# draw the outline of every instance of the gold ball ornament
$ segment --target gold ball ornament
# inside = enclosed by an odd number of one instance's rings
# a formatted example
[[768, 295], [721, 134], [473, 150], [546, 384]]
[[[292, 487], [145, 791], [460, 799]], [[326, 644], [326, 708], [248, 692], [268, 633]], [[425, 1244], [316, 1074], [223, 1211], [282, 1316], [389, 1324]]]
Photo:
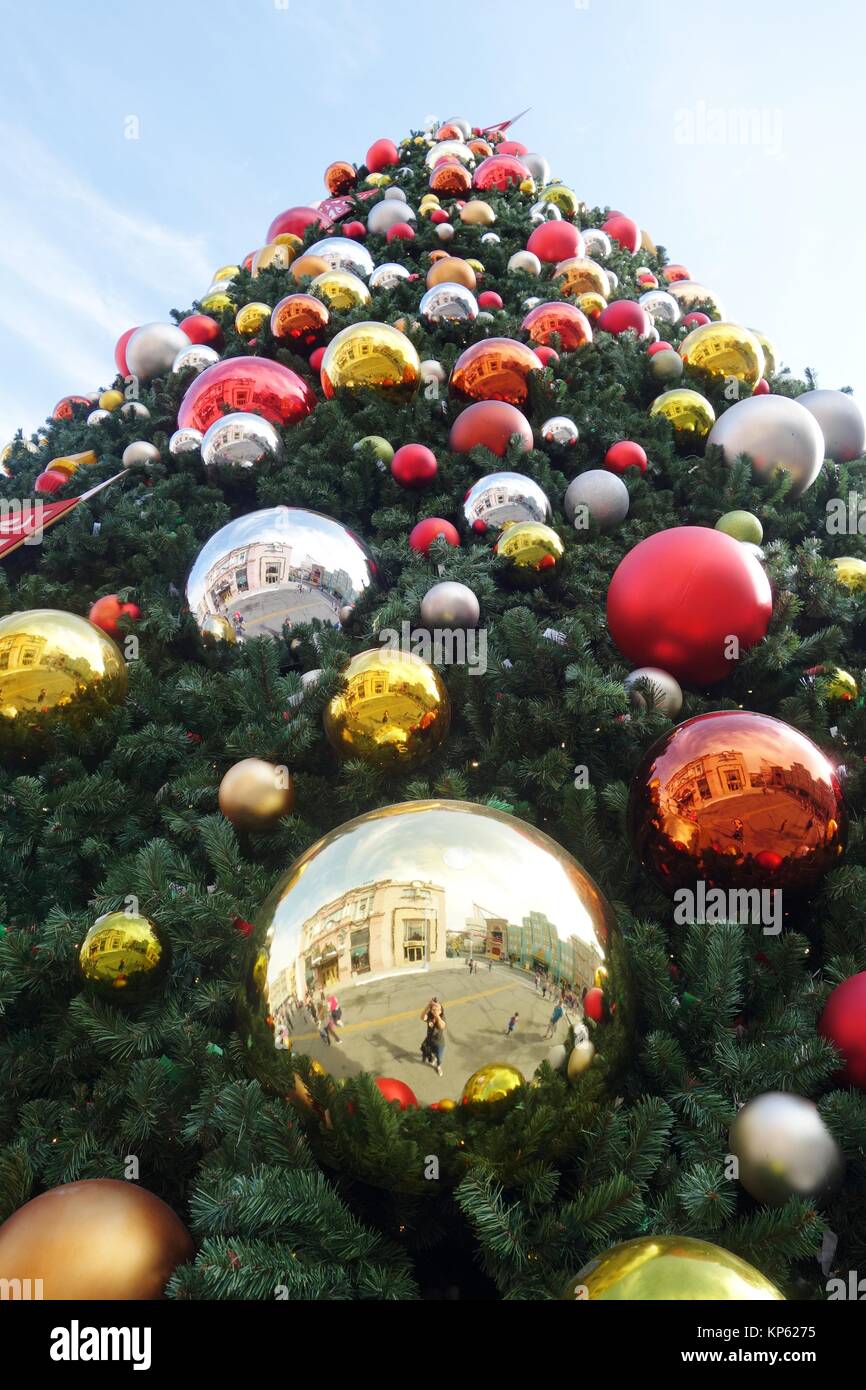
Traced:
[[281, 244], [290, 248], [296, 255], [301, 249], [303, 245], [302, 239], [295, 234], [288, 232], [283, 232], [276, 235], [271, 244]]
[[471, 199], [460, 210], [460, 220], [469, 225], [490, 226], [496, 221], [496, 213], [489, 203], [479, 199]]
[[357, 171], [353, 165], [347, 161], [339, 160], [331, 163], [325, 170], [324, 178], [325, 186], [331, 196], [342, 196], [350, 192], [356, 186], [358, 179]]
[[721, 322], [711, 322], [693, 329], [679, 345], [679, 355], [686, 366], [699, 373], [712, 379], [724, 379], [732, 378], [753, 388], [764, 374], [765, 367], [763, 351], [757, 337], [747, 329], [736, 324]]
[[708, 305], [711, 312], [720, 320], [725, 318], [723, 306], [714, 292], [698, 282], [681, 280], [668, 283], [668, 291], [677, 302], [684, 314], [694, 309], [701, 309]]
[[328, 262], [321, 256], [307, 253], [297, 257], [292, 264], [291, 273], [296, 282], [306, 277], [312, 278], [323, 274], [330, 269]]
[[855, 557], [848, 557], [844, 556], [833, 558], [832, 563], [837, 583], [852, 591], [860, 591], [866, 588], [866, 561]]
[[245, 337], [251, 337], [258, 333], [265, 322], [269, 320], [272, 312], [271, 306], [258, 302], [253, 302], [242, 307], [238, 312], [235, 318], [235, 327], [238, 333]]
[[13, 613], [0, 620], [0, 751], [24, 751], [49, 741], [53, 730], [60, 726], [82, 733], [124, 699], [127, 691], [127, 666], [113, 639], [82, 616], [48, 608]]
[[649, 414], [651, 418], [662, 417], [668, 421], [681, 442], [688, 444], [706, 439], [715, 421], [715, 412], [712, 405], [702, 394], [689, 388], [679, 387], [663, 393], [655, 399], [650, 407]]
[[571, 1084], [575, 1085], [590, 1066], [595, 1056], [596, 1049], [585, 1028], [581, 1025], [575, 1031], [575, 1041], [572, 1049], [568, 1056], [567, 1072], [568, 1079]]
[[417, 766], [439, 747], [447, 734], [450, 722], [450, 701], [442, 680], [435, 668], [414, 654], [382, 646], [360, 653], [351, 659], [344, 673], [345, 688], [336, 694], [327, 705], [324, 714], [325, 733], [331, 745], [341, 758], [359, 758], [372, 766], [386, 768]]
[[26, 1203], [0, 1226], [0, 1281], [18, 1280], [41, 1292], [33, 1295], [51, 1301], [140, 1301], [160, 1299], [174, 1270], [194, 1257], [194, 1244], [179, 1217], [159, 1198], [133, 1182], [108, 1179], [89, 1179], [51, 1189]]
[[170, 955], [168, 945], [158, 927], [145, 916], [120, 910], [104, 914], [93, 923], [86, 934], [79, 951], [79, 966], [86, 985], [101, 997], [123, 1003], [137, 1002], [152, 996], [161, 984], [168, 970]]
[[475, 272], [465, 259], [445, 255], [440, 255], [427, 273], [426, 285], [428, 289], [437, 284], [446, 283], [456, 283], [474, 291], [477, 285], [477, 280]]
[[769, 378], [775, 375], [777, 370], [777, 358], [774, 347], [768, 338], [764, 334], [753, 328], [750, 331], [760, 344], [764, 358], [764, 377]]
[[541, 189], [540, 198], [542, 202], [550, 203], [558, 209], [564, 218], [573, 220], [580, 212], [582, 206], [581, 202], [572, 190], [561, 184], [554, 184]]
[[547, 584], [560, 573], [565, 550], [564, 544], [555, 530], [540, 521], [526, 521], [507, 527], [500, 536], [494, 548], [494, 553], [505, 558], [508, 562], [506, 574], [507, 581], [514, 587], [528, 589], [540, 584]]
[[202, 309], [209, 313], [220, 313], [226, 310], [233, 308], [233, 302], [228, 293], [224, 292], [207, 293], [199, 302]]
[[641, 229], [640, 248], [646, 252], [653, 255], [657, 255], [657, 248], [651, 236], [645, 229]]
[[101, 393], [99, 397], [98, 404], [99, 408], [112, 412], [118, 409], [124, 404], [125, 398], [122, 392], [115, 389], [110, 389]]
[[830, 667], [823, 673], [827, 682], [826, 691], [828, 698], [847, 702], [856, 700], [860, 694], [858, 684], [854, 676], [839, 667]]
[[607, 306], [607, 300], [602, 294], [588, 290], [575, 296], [575, 302], [591, 321], [596, 321]]
[[563, 1296], [565, 1301], [784, 1301], [784, 1296], [775, 1285], [751, 1265], [729, 1251], [705, 1241], [686, 1237], [665, 1235], [643, 1237], [616, 1245], [589, 1262], [569, 1283]]
[[215, 272], [212, 277], [212, 282], [234, 279], [240, 272], [240, 267], [237, 265], [224, 265]]
[[207, 614], [198, 625], [205, 645], [214, 645], [220, 642], [224, 642], [233, 645], [237, 643], [237, 635], [234, 628], [228, 618], [223, 615], [215, 614]]
[[327, 346], [321, 367], [321, 379], [325, 396], [330, 398], [343, 391], [350, 395], [368, 389], [387, 400], [406, 401], [414, 396], [420, 384], [420, 360], [416, 349], [408, 337], [393, 326], [375, 321], [366, 321], [348, 326], [336, 335]]
[[295, 252], [292, 246], [283, 242], [274, 242], [262, 247], [254, 254], [250, 274], [253, 279], [257, 278], [260, 273], [268, 268], [287, 269], [295, 259]]
[[359, 276], [349, 271], [328, 269], [311, 280], [310, 292], [325, 302], [332, 310], [351, 310], [370, 303], [372, 296], [367, 286]]
[[219, 806], [222, 813], [236, 829], [247, 831], [263, 831], [275, 826], [282, 817], [290, 814], [294, 805], [294, 786], [291, 776], [286, 768], [256, 757], [249, 757], [233, 765], [222, 778], [219, 790]]
[[505, 1100], [525, 1084], [525, 1079], [517, 1068], [509, 1064], [498, 1062], [485, 1065], [471, 1075], [464, 1086], [461, 1098], [461, 1104], [471, 1106], [485, 1106], [496, 1105]]
[[607, 274], [603, 267], [589, 257], [572, 257], [557, 264], [554, 270], [554, 280], [560, 293], [567, 297], [577, 297], [587, 293], [595, 294], [607, 301], [611, 292], [610, 282]]

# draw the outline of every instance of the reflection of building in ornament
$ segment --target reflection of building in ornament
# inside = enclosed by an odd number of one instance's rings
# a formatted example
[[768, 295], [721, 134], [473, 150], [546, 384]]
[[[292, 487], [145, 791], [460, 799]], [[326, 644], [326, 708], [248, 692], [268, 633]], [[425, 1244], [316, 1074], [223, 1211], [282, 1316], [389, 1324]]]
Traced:
[[318, 909], [302, 926], [297, 961], [269, 981], [269, 999], [274, 1017], [293, 993], [302, 999], [307, 990], [345, 985], [444, 962], [446, 953], [444, 888], [432, 883], [384, 879], [353, 888]]
[[700, 809], [702, 803], [716, 801], [720, 798], [740, 794], [752, 785], [743, 754], [734, 749], [705, 756], [686, 764], [675, 778], [671, 779], [667, 789], [667, 803], [661, 807], [664, 812], [673, 811], [682, 813]]
[[284, 402], [279, 394], [256, 382], [254, 378], [245, 378], [239, 374], [223, 380], [216, 381], [197, 398], [196, 411], [209, 420], [220, 419], [224, 413], [223, 406], [229, 406], [232, 412], [249, 412], [263, 416], [270, 421], [283, 418]]
[[125, 967], [128, 973], [130, 965], [136, 963], [129, 960], [130, 955], [140, 956], [150, 966], [157, 965], [161, 956], [161, 948], [157, 940], [151, 934], [134, 937], [123, 927], [97, 932], [86, 950], [88, 961], [94, 962], [111, 954], [119, 955], [117, 969]]
[[44, 665], [42, 655], [47, 641], [45, 637], [23, 631], [19, 631], [0, 640], [0, 671], [11, 671]]
[[218, 559], [203, 577], [203, 594], [196, 610], [196, 616], [200, 623], [209, 613], [223, 613], [248, 595], [299, 583], [307, 584], [332, 595], [340, 603], [353, 602], [358, 595], [348, 573], [343, 569], [331, 572], [309, 555], [294, 558], [291, 544], [279, 541], [261, 541], [238, 547]]
[[477, 905], [473, 905], [473, 915], [467, 918], [465, 931], [449, 933], [449, 946], [465, 954], [493, 959], [511, 959], [521, 968], [546, 972], [560, 983], [578, 988], [593, 984], [598, 970], [604, 963], [598, 947], [575, 936], [563, 940], [556, 927], [544, 913], [532, 911], [524, 917], [520, 925], [515, 925]]
[[360, 672], [349, 680], [343, 697], [348, 710], [352, 710], [356, 705], [364, 705], [374, 697], [388, 696], [395, 698], [405, 695], [415, 700], [418, 692], [417, 673], [412, 667], [407, 673], [409, 678], [401, 677], [399, 662], [395, 662], [394, 668], [379, 668]]

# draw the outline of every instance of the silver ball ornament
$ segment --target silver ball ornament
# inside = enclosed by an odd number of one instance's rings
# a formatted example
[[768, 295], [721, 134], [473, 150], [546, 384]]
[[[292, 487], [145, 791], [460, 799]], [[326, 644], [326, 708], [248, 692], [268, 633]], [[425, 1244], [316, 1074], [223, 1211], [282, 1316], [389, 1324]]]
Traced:
[[135, 400], [130, 400], [120, 407], [119, 413], [126, 419], [135, 419], [142, 420], [150, 418], [150, 410], [141, 401]]
[[436, 226], [436, 235], [439, 240], [446, 242], [452, 240], [455, 234], [455, 229], [450, 222], [441, 223]]
[[665, 350], [654, 354], [649, 359], [649, 373], [654, 380], [669, 384], [680, 379], [684, 372], [684, 363], [678, 352], [674, 350]]
[[391, 290], [400, 282], [409, 278], [410, 272], [408, 268], [398, 263], [385, 263], [375, 268], [370, 275], [368, 283], [371, 290]]
[[523, 300], [523, 306], [524, 310], [529, 311], [544, 301], [538, 296], [529, 296]]
[[[630, 703], [634, 709], [645, 710], [651, 701], [654, 709], [660, 711], [674, 720], [682, 709], [683, 699], [682, 688], [673, 676], [660, 668], [652, 667], [641, 667], [630, 672], [623, 681]], [[649, 687], [649, 700], [646, 694]]]
[[170, 371], [179, 351], [190, 344], [189, 338], [177, 325], [169, 323], [150, 323], [137, 329], [126, 345], [126, 360], [129, 374], [144, 382], [148, 382]]
[[577, 444], [579, 437], [578, 427], [573, 420], [565, 416], [556, 416], [549, 419], [542, 425], [540, 431], [543, 441], [547, 444], [564, 448], [571, 447]]
[[654, 320], [672, 324], [677, 323], [682, 315], [682, 311], [676, 299], [669, 292], [659, 289], [651, 289], [640, 296], [638, 302], [650, 316]]
[[112, 414], [107, 410], [98, 408], [90, 412], [86, 419], [87, 426], [94, 426], [100, 424]]
[[391, 200], [406, 202], [406, 193], [402, 188], [395, 186], [390, 186], [385, 191], [384, 197]]
[[799, 498], [814, 482], [822, 468], [825, 455], [823, 434], [814, 415], [797, 401], [779, 395], [751, 396], [735, 403], [718, 417], [707, 438], [707, 444], [721, 447], [726, 462], [732, 465], [741, 454], [750, 455], [754, 474], [768, 479], [780, 470], [789, 473], [793, 482], [792, 495]]
[[584, 241], [586, 255], [593, 258], [610, 256], [612, 248], [609, 236], [601, 228], [589, 228], [582, 233]]
[[629, 510], [629, 492], [621, 478], [605, 469], [593, 469], [579, 475], [571, 481], [565, 493], [564, 506], [567, 518], [578, 530], [586, 530], [590, 518], [603, 530], [609, 530], [624, 520]]
[[866, 420], [858, 403], [850, 394], [834, 390], [821, 389], [806, 392], [797, 397], [797, 402], [814, 416], [823, 434], [825, 456], [837, 462], [849, 462], [862, 456], [866, 450]]
[[177, 353], [172, 364], [172, 373], [178, 373], [184, 370], [191, 369], [199, 373], [220, 360], [219, 352], [205, 344], [190, 343]]
[[499, 244], [501, 240], [499, 234], [491, 231], [483, 234], [480, 239], [482, 244], [488, 244], [492, 245]]
[[611, 292], [617, 288], [619, 284], [619, 278], [613, 270], [607, 269], [606, 272]]
[[281, 436], [273, 424], [257, 415], [243, 412], [233, 412], [214, 421], [204, 434], [201, 446], [202, 459], [206, 466], [228, 465], [232, 467], [251, 468], [269, 456], [279, 461], [283, 455], [283, 446]]
[[147, 441], [137, 440], [127, 445], [122, 454], [122, 464], [126, 468], [146, 467], [158, 462], [160, 458], [160, 452], [155, 445]]
[[468, 529], [476, 534], [499, 533], [507, 526], [517, 523], [533, 521], [549, 524], [552, 513], [550, 501], [540, 486], [532, 478], [516, 472], [501, 471], [482, 476], [470, 487], [462, 504], [463, 517]]
[[420, 364], [420, 376], [423, 384], [434, 382], [438, 384], [444, 384], [447, 379], [447, 374], [441, 363], [434, 359], [425, 359]]
[[415, 222], [416, 218], [415, 212], [404, 203], [384, 198], [372, 207], [367, 217], [367, 229], [371, 234], [385, 236], [391, 227], [400, 223]]
[[739, 1162], [739, 1182], [754, 1199], [769, 1206], [780, 1206], [791, 1196], [812, 1200], [826, 1194], [839, 1182], [844, 1170], [844, 1158], [836, 1141], [826, 1126], [815, 1103], [803, 1097], [785, 1092], [768, 1092], [750, 1099], [738, 1112], [730, 1129], [728, 1142], [731, 1152]]
[[480, 605], [477, 596], [467, 585], [453, 581], [442, 581], [429, 588], [421, 603], [420, 613], [422, 623], [428, 628], [454, 627], [467, 629], [476, 627], [480, 618]]
[[529, 152], [520, 157], [521, 162], [533, 178], [538, 186], [550, 184], [550, 167], [548, 161], [543, 155], [533, 152]]
[[529, 210], [530, 219], [535, 223], [540, 223], [549, 220], [561, 220], [562, 215], [560, 209], [553, 204], [540, 200], [533, 204]]
[[[374, 270], [373, 258], [367, 247], [351, 238], [344, 236], [335, 236], [322, 239], [304, 250], [305, 255], [317, 256], [325, 261], [330, 269], [348, 271], [366, 280]], [[403, 209], [404, 216], [397, 216], [396, 221], [406, 221], [405, 209]]]
[[169, 439], [169, 452], [174, 458], [198, 451], [201, 447], [203, 435], [199, 430], [188, 427], [176, 430]]
[[427, 325], [442, 323], [454, 324], [461, 323], [471, 323], [478, 319], [479, 313], [477, 301], [473, 293], [463, 285], [451, 282], [445, 282], [432, 286], [423, 296], [419, 305], [419, 313]]
[[509, 259], [506, 270], [510, 273], [519, 272], [538, 277], [541, 273], [541, 262], [537, 255], [524, 249], [514, 253]]

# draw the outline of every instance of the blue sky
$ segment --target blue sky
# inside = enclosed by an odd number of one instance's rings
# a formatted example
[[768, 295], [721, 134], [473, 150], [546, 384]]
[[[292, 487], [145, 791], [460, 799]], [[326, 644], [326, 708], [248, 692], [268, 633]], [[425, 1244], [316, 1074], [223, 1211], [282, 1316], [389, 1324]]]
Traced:
[[[590, 204], [610, 204], [632, 216], [721, 297], [729, 317], [766, 332], [793, 371], [813, 366], [823, 387], [851, 386], [866, 403], [866, 361], [862, 322], [866, 204], [863, 68], [866, 13], [857, 3], [683, 0], [441, 0], [418, 8], [383, 0], [166, 0], [24, 4], [0, 0], [0, 25], [5, 53], [0, 90], [0, 444], [20, 425], [34, 429], [62, 395], [108, 384], [113, 374], [113, 345], [121, 330], [187, 306], [209, 283], [213, 271], [261, 245], [274, 212], [323, 197], [322, 171], [336, 157], [359, 161], [376, 136], [401, 137], [431, 114], [490, 124], [531, 106], [512, 133], [548, 159], [554, 172]], [[139, 139], [124, 138], [136, 117]]]

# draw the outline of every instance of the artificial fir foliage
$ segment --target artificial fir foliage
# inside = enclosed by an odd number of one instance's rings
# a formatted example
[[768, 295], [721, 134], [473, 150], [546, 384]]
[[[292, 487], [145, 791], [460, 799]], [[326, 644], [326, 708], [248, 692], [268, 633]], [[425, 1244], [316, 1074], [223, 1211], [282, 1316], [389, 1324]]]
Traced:
[[[5, 761], [0, 772], [0, 1079], [0, 1220], [41, 1190], [85, 1177], [123, 1177], [127, 1155], [138, 1158], [140, 1182], [172, 1205], [193, 1233], [199, 1254], [170, 1281], [176, 1299], [412, 1299], [454, 1285], [465, 1298], [483, 1290], [511, 1300], [557, 1297], [585, 1260], [617, 1241], [653, 1232], [701, 1236], [739, 1253], [795, 1298], [823, 1298], [827, 1275], [866, 1266], [866, 1097], [833, 1085], [839, 1059], [815, 1025], [831, 987], [866, 967], [864, 843], [858, 817], [863, 802], [866, 711], [862, 697], [842, 704], [816, 665], [861, 674], [866, 664], [864, 597], [834, 582], [833, 555], [866, 556], [862, 537], [827, 535], [826, 502], [866, 487], [865, 463], [826, 464], [814, 486], [794, 500], [788, 480], [756, 481], [748, 463], [678, 453], [669, 424], [647, 414], [658, 391], [642, 341], [596, 332], [591, 348], [563, 354], [531, 387], [530, 422], [569, 415], [581, 429], [575, 448], [451, 455], [447, 435], [460, 406], [424, 388], [409, 405], [389, 405], [374, 395], [320, 401], [308, 419], [284, 431], [285, 461], [206, 472], [197, 453], [174, 458], [166, 448], [190, 374], [162, 376], [142, 393], [151, 419], [50, 420], [33, 452], [18, 438], [0, 494], [24, 499], [51, 458], [96, 448], [86, 485], [113, 476], [130, 441], [151, 439], [162, 458], [95, 496], [0, 567], [0, 612], [53, 607], [84, 615], [103, 594], [138, 604], [142, 617], [119, 625], [139, 640], [125, 703], [81, 734], [59, 732], [48, 750]], [[532, 822], [559, 841], [597, 878], [620, 917], [631, 967], [637, 1028], [625, 1071], [611, 1094], [604, 1050], [576, 1089], [545, 1063], [514, 1104], [494, 1116], [389, 1108], [368, 1075], [338, 1083], [296, 1060], [308, 1103], [287, 1097], [251, 1060], [236, 1027], [241, 958], [248, 926], [279, 874], [325, 831], [381, 805], [431, 797], [479, 801]], [[628, 782], [643, 753], [671, 722], [653, 707], [631, 708], [622, 683], [629, 668], [607, 634], [604, 597], [616, 564], [640, 540], [668, 526], [713, 524], [738, 507], [760, 515], [775, 607], [769, 633], [714, 691], [687, 689], [681, 718], [724, 707], [770, 713], [802, 730], [841, 762], [852, 825], [846, 855], [810, 901], [790, 908], [780, 937], [749, 926], [680, 925], [632, 856], [624, 823]], [[383, 586], [360, 601], [344, 631], [315, 624], [237, 646], [204, 646], [182, 591], [202, 543], [232, 517], [277, 504], [314, 508], [351, 526], [374, 550]], [[467, 583], [478, 596], [489, 648], [486, 673], [443, 667], [454, 713], [449, 737], [426, 765], [402, 776], [335, 759], [322, 731], [322, 712], [350, 655], [376, 644], [378, 631], [418, 623], [421, 598], [439, 577]], [[495, 209], [497, 244], [455, 216], [450, 254], [478, 257], [505, 307], [467, 329], [428, 328], [416, 313], [437, 227], [419, 216], [414, 240], [367, 239], [375, 260], [404, 263], [415, 278], [375, 292], [372, 305], [332, 315], [329, 332], [366, 318], [403, 319], [419, 354], [450, 369], [465, 344], [493, 334], [520, 339], [527, 296], [558, 297], [553, 283], [505, 267], [529, 237], [531, 196], [516, 190], [481, 195]], [[794, 1197], [771, 1212], [752, 1201], [725, 1171], [729, 1125], [740, 1102], [774, 1088], [813, 1097], [848, 1160], [844, 1184], [819, 1207]], [[529, 474], [554, 501], [554, 523], [567, 548], [557, 584], [515, 594], [485, 539], [414, 553], [406, 537], [424, 516], [458, 519], [463, 495], [478, 476], [506, 467]], [[133, 899], [172, 944], [171, 976], [155, 999], [127, 1011], [83, 992], [76, 951], [93, 918]], [[629, 516], [611, 533], [569, 529], [560, 508], [567, 482], [623, 438], [640, 442], [651, 461], [646, 476], [628, 471]], [[249, 756], [288, 766], [295, 781], [295, 812], [267, 834], [235, 832], [217, 810], [217, 789], [228, 767]], [[435, 481], [419, 493], [399, 488], [365, 436], [428, 445], [440, 463]], [[234, 309], [222, 313], [226, 355], [271, 355], [318, 387], [317, 373], [261, 326], [253, 347], [234, 330]], [[286, 268], [235, 277], [234, 304], [276, 301], [299, 287]], [[633, 256], [616, 247], [607, 262], [619, 278], [617, 297], [637, 298], [636, 267], [662, 271], [665, 249]], [[401, 150], [401, 186], [414, 207], [428, 186], [427, 143], [412, 138]], [[796, 397], [806, 386], [783, 372], [770, 381], [773, 392]], [[724, 390], [690, 378], [722, 412]], [[834, 1254], [818, 1263], [826, 1230], [839, 1237]], [[580, 226], [600, 227], [605, 209], [581, 212]], [[302, 695], [301, 673], [320, 667], [324, 676]], [[439, 1181], [424, 1178], [426, 1156], [439, 1158]], [[73, 477], [58, 497], [83, 490]]]

